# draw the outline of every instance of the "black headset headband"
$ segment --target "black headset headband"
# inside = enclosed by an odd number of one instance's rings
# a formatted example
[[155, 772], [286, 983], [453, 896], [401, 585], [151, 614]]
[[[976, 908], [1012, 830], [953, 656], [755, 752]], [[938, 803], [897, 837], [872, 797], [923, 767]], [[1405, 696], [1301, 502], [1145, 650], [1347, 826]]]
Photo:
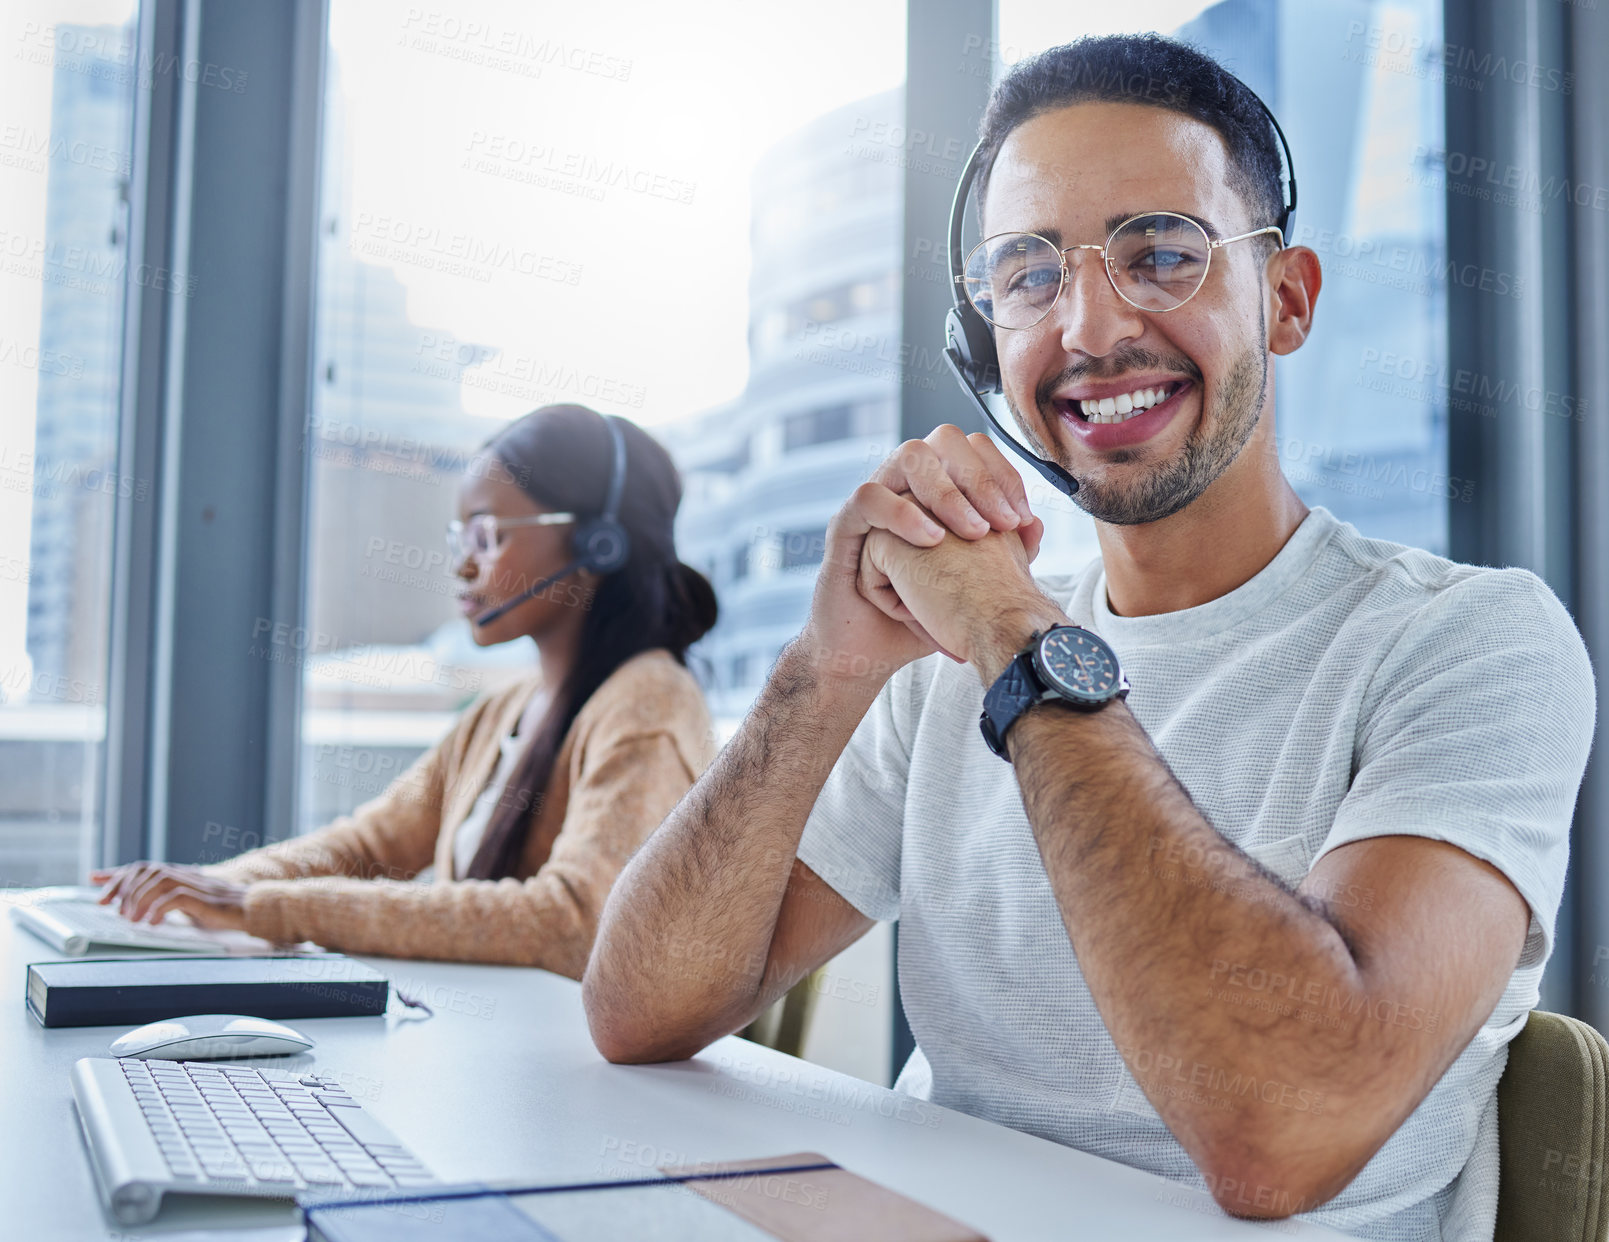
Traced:
[[[966, 202], [979, 174], [985, 145], [981, 140], [971, 153], [958, 184], [950, 213], [948, 245], [951, 272], [952, 307], [946, 317], [946, 346], [943, 356], [964, 390], [1006, 443], [1058, 490], [1070, 496], [1078, 490], [1078, 483], [1062, 467], [1031, 452], [1001, 425], [983, 396], [1001, 390], [998, 361], [992, 329], [972, 305], [965, 294], [964, 271], [966, 256], [961, 246]], [[1289, 233], [1297, 201], [1297, 188], [1290, 148], [1284, 132], [1269, 107], [1247, 87], [1279, 139], [1284, 158], [1285, 180], [1289, 190], [1276, 223], [1284, 246], [1293, 242]]]
[[611, 476], [606, 495], [603, 518], [611, 522], [617, 521], [620, 503], [622, 499], [626, 470], [626, 444], [616, 416], [605, 416], [604, 420], [611, 437], [613, 454]]

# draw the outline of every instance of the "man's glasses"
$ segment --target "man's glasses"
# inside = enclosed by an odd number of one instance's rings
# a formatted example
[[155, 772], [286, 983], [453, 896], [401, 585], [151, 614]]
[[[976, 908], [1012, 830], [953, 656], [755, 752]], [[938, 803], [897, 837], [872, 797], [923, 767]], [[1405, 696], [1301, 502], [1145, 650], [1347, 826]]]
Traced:
[[1186, 304], [1204, 284], [1213, 251], [1234, 242], [1273, 233], [1284, 247], [1283, 235], [1277, 226], [1270, 226], [1221, 240], [1211, 240], [1201, 225], [1189, 217], [1170, 212], [1149, 212], [1129, 218], [1114, 229], [1104, 246], [1088, 244], [1059, 248], [1039, 234], [1023, 232], [997, 234], [979, 243], [969, 254], [961, 279], [969, 301], [992, 326], [1008, 329], [1031, 328], [1048, 316], [1069, 280], [1067, 255], [1074, 250], [1099, 251], [1110, 282], [1119, 296], [1139, 310], [1164, 312]]
[[465, 522], [454, 520], [447, 524], [446, 537], [451, 563], [455, 565], [465, 558], [486, 556], [496, 548], [500, 541], [500, 531], [509, 527], [558, 525], [576, 521], [574, 513], [560, 512], [518, 517], [498, 517], [491, 514], [477, 514]]

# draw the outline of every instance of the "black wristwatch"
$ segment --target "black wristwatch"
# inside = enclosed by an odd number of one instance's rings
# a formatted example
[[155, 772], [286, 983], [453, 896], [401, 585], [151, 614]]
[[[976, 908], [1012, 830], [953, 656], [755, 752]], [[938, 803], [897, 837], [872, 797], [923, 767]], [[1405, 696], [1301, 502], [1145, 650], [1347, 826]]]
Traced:
[[986, 693], [979, 724], [985, 741], [993, 753], [1010, 762], [1004, 740], [1013, 723], [1032, 705], [1047, 701], [1061, 701], [1083, 710], [1094, 710], [1113, 700], [1126, 697], [1130, 688], [1113, 648], [1093, 632], [1075, 625], [1058, 625], [1032, 635], [1029, 643], [1007, 666]]

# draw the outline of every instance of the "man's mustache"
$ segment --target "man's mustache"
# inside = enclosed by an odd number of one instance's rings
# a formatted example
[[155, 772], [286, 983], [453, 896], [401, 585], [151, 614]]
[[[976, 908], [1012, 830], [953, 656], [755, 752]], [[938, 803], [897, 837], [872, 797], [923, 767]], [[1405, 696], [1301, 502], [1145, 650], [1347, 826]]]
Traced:
[[1054, 377], [1042, 383], [1036, 392], [1036, 401], [1041, 406], [1047, 404], [1058, 389], [1072, 383], [1114, 379], [1130, 373], [1160, 371], [1198, 382], [1202, 377], [1199, 367], [1183, 356], [1168, 357], [1144, 347], [1122, 347], [1110, 354], [1069, 365]]

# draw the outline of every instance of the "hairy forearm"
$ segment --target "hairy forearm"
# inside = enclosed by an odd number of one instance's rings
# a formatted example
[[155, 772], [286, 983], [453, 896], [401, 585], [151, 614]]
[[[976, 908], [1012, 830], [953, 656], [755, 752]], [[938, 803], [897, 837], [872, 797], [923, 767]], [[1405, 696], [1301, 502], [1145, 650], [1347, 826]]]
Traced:
[[[1010, 737], [1029, 820], [1084, 977], [1117, 1047], [1153, 1106], [1219, 1192], [1250, 1180], [1275, 1215], [1310, 1208], [1337, 1192], [1371, 1154], [1381, 1109], [1391, 1107], [1392, 1085], [1368, 1068], [1390, 1061], [1391, 1040], [1405, 1034], [1368, 1016], [1368, 981], [1340, 931], [1317, 901], [1297, 896], [1217, 833], [1189, 799], [1126, 706], [1115, 704], [1089, 715], [1054, 706], [1027, 712]], [[1220, 1192], [1220, 1201], [1260, 1201]]]
[[767, 969], [770, 947], [805, 821], [832, 768], [876, 693], [875, 684], [851, 685], [817, 676], [814, 654], [802, 639], [785, 650], [739, 732], [623, 871], [605, 907], [584, 983], [585, 1004], [595, 1040], [611, 1059], [656, 1060], [685, 1056], [747, 1021], [779, 990]]

